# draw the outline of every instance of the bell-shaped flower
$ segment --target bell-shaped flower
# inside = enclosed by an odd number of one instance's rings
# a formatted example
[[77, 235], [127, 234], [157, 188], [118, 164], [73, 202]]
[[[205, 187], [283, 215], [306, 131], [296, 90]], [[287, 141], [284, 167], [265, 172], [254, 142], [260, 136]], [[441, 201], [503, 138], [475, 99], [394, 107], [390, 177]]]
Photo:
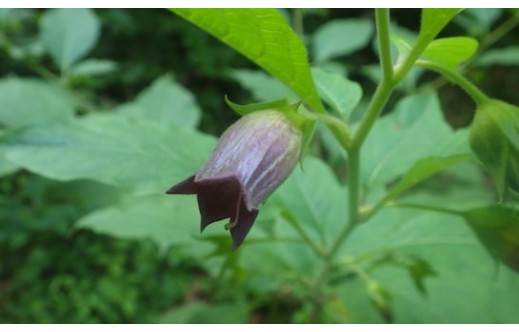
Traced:
[[196, 194], [201, 218], [201, 232], [212, 222], [230, 218], [230, 222], [224, 227], [230, 230], [233, 242], [233, 249], [238, 248], [245, 238], [254, 223], [258, 213], [259, 205], [283, 183], [293, 170], [300, 157], [302, 136], [301, 132], [298, 128], [284, 113], [272, 110], [249, 113], [227, 129], [221, 137], [217, 146], [203, 169], [168, 190], [167, 194]]

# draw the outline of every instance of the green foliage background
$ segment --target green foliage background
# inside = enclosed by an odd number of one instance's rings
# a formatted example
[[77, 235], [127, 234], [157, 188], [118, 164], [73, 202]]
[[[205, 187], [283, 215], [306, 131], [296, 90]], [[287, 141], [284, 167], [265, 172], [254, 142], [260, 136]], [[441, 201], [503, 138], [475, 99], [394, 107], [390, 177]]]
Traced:
[[[262, 208], [258, 222], [239, 252], [230, 253], [230, 240], [223, 227], [213, 226], [200, 235], [195, 197], [166, 197], [163, 191], [201, 167], [217, 141], [215, 137], [237, 118], [224, 103], [224, 94], [241, 103], [296, 96], [284, 86], [281, 68], [271, 68], [281, 82], [266, 74], [246, 58], [167, 10], [60, 10], [1, 9], [0, 22], [0, 323], [109, 323], [144, 322], [186, 323], [253, 322], [300, 322], [517, 323], [519, 277], [491, 258], [460, 218], [419, 211], [387, 209], [358, 229], [341, 249], [342, 264], [334, 272], [335, 281], [325, 287], [326, 300], [311, 297], [313, 278], [323, 266], [319, 257], [300, 241], [298, 227], [317, 245], [328, 246], [346, 218], [343, 152], [325, 128], [319, 128], [307, 160]], [[437, 173], [461, 154], [468, 154], [467, 137], [474, 106], [460, 90], [417, 68], [405, 80], [364, 145], [362, 179], [366, 203], [374, 203], [390, 190], [407, 190], [418, 179], [433, 177], [413, 189], [408, 201], [456, 209], [468, 209], [496, 200], [489, 179], [477, 163], [467, 162]], [[286, 20], [301, 34], [308, 49], [317, 90], [332, 112], [355, 123], [379, 79], [371, 10], [313, 10], [280, 10]], [[501, 24], [514, 21], [517, 13], [504, 10], [466, 10], [447, 26], [441, 37], [464, 35], [480, 40], [480, 53], [465, 67], [466, 74], [489, 94], [519, 105], [518, 26], [499, 36]], [[405, 50], [406, 42], [419, 38], [420, 16], [419, 10], [393, 10], [394, 29], [402, 39], [394, 51]], [[431, 155], [438, 171], [422, 170], [419, 163]], [[429, 50], [428, 57], [451, 44], [443, 40]], [[310, 302], [321, 301], [322, 310], [316, 318]], [[313, 95], [306, 102], [318, 109], [321, 102]], [[454, 63], [470, 56], [457, 53]], [[310, 91], [303, 83], [295, 92]], [[303, 16], [304, 32], [299, 28]]]

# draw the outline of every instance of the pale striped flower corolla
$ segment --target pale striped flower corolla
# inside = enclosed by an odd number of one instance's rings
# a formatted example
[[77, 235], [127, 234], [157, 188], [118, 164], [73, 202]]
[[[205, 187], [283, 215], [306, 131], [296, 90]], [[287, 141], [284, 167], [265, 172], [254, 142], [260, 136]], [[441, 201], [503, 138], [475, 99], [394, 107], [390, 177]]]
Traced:
[[287, 178], [293, 170], [300, 157], [302, 133], [284, 113], [271, 110], [253, 112], [245, 116], [228, 128], [221, 137], [217, 146], [203, 169], [169, 189], [167, 194], [196, 194], [201, 218], [201, 232], [212, 222], [230, 218], [230, 222], [224, 227], [230, 230], [233, 250], [239, 247], [249, 232], [257, 217], [259, 205], [267, 199]]

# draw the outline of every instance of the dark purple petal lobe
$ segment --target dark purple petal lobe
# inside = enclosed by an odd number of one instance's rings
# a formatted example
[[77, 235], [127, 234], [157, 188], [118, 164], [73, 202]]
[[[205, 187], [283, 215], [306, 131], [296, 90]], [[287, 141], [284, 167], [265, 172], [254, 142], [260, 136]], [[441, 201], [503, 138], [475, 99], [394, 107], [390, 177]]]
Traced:
[[[241, 209], [238, 221], [234, 227], [230, 229], [232, 239], [233, 239], [232, 249], [235, 250], [239, 247], [244, 240], [254, 223], [258, 214], [258, 210], [254, 209], [252, 211], [248, 211], [244, 203], [242, 203]], [[230, 222], [235, 222], [232, 217]]]
[[197, 189], [196, 191], [197, 186], [195, 182], [194, 183], [195, 175], [192, 176], [177, 184], [170, 188], [166, 193], [169, 194], [197, 194]]

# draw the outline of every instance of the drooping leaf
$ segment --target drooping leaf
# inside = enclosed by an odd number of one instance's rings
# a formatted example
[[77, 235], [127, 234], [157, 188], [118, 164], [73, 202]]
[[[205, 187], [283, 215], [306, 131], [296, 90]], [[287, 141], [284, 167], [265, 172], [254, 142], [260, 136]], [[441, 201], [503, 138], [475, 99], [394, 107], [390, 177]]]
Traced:
[[443, 38], [434, 40], [428, 45], [423, 54], [424, 57], [430, 60], [444, 65], [448, 67], [455, 68], [461, 63], [471, 58], [476, 53], [478, 46], [477, 40], [469, 37], [451, 37], [447, 38]]
[[9, 78], [4, 80], [0, 81], [0, 125], [12, 128], [16, 128], [41, 123], [71, 120], [74, 109], [74, 104], [68, 95], [62, 91], [42, 81], [30, 79]]
[[67, 180], [87, 178], [123, 187], [138, 193], [146, 194], [153, 193], [162, 193], [174, 183], [188, 176], [202, 166], [215, 144], [214, 138], [180, 127], [168, 128], [150, 123], [141, 123], [110, 116], [98, 116], [67, 124], [57, 123], [31, 127], [12, 134], [6, 141], [6, 156], [13, 162], [33, 172], [58, 180]]
[[[295, 92], [315, 110], [322, 111], [323, 107], [320, 100], [312, 79], [305, 47], [301, 40], [288, 25], [280, 13], [274, 9], [187, 9], [171, 9], [175, 13], [201, 28], [243, 54], [256, 63], [272, 75], [280, 80]], [[277, 97], [272, 97], [268, 99], [277, 99]]]
[[514, 209], [498, 205], [494, 205], [481, 208], [477, 208], [466, 212], [465, 217], [468, 223], [486, 248], [493, 256], [507, 265], [519, 273], [519, 211]]
[[459, 13], [463, 9], [455, 8], [423, 8], [422, 11], [421, 25], [420, 28], [419, 39], [427, 43], [431, 41], [436, 38], [440, 31], [451, 21], [453, 17]]
[[321, 62], [332, 58], [349, 54], [365, 47], [369, 42], [373, 34], [374, 27], [372, 22], [364, 19], [344, 19], [342, 20], [336, 20], [326, 23], [317, 30], [314, 35], [313, 46], [314, 56], [315, 60]]
[[344, 117], [349, 119], [349, 116], [353, 110], [358, 104], [362, 97], [362, 90], [359, 84], [349, 80], [340, 74], [330, 73], [318, 68], [313, 68], [312, 72], [321, 98], [333, 109]]
[[191, 92], [187, 90], [179, 84], [175, 82], [171, 76], [165, 75], [156, 80], [146, 89], [140, 93], [134, 102], [121, 106], [120, 110], [124, 115], [134, 119], [143, 119], [153, 122], [192, 128], [198, 125], [201, 115], [201, 111], [197, 104], [195, 99]]
[[72, 8], [52, 9], [45, 12], [42, 17], [40, 23], [41, 41], [56, 63], [62, 71], [68, 70], [72, 65], [88, 53], [95, 45], [99, 36], [100, 28], [99, 21], [91, 9]]

